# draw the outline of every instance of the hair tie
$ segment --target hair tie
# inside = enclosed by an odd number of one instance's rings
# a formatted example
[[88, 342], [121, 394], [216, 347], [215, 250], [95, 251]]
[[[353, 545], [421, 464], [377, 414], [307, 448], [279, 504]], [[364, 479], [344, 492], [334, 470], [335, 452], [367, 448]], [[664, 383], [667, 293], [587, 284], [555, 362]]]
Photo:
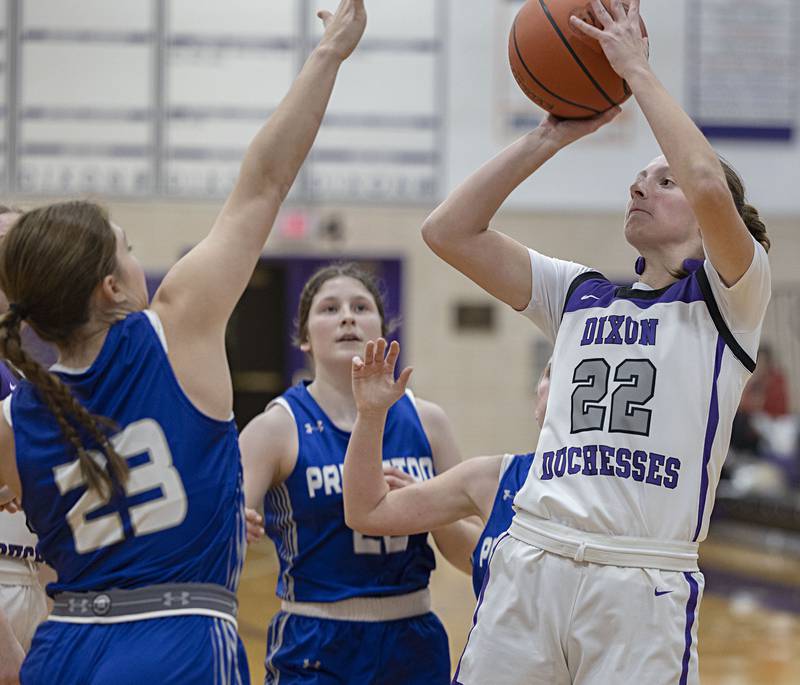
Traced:
[[9, 303], [9, 311], [21, 321], [25, 320], [29, 314], [29, 309], [25, 306], [21, 304], [17, 303]]

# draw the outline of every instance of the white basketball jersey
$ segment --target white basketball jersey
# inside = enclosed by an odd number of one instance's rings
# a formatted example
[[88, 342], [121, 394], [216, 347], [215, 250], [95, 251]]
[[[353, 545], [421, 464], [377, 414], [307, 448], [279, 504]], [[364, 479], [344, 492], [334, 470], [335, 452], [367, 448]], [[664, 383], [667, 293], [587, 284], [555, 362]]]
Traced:
[[32, 562], [41, 561], [36, 552], [37, 537], [27, 528], [26, 518], [24, 512], [11, 513], [3, 511], [0, 515], [0, 562], [4, 559], [23, 560]]
[[[759, 293], [755, 326], [747, 335], [733, 335], [726, 320], [730, 303], [726, 300], [720, 310], [719, 293], [725, 290], [709, 262], [695, 262], [688, 276], [661, 290], [621, 287], [582, 267], [551, 259], [571, 278], [557, 313], [552, 289], [549, 302], [530, 317], [555, 335], [548, 408], [536, 451], [537, 458], [514, 504], [522, 518], [529, 514], [587, 532], [665, 540], [700, 541], [705, 537], [720, 472], [728, 450], [732, 420], [744, 386], [753, 369], [763, 315], [769, 296], [769, 269], [764, 249], [757, 245], [756, 255], [740, 289], [752, 287]], [[532, 254], [535, 299], [549, 267], [541, 255]]]

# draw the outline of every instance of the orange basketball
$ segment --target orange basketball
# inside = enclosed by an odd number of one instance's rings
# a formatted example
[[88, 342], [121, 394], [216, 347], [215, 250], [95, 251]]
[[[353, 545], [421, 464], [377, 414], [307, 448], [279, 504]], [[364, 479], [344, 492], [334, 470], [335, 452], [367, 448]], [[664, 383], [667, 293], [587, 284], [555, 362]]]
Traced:
[[[601, 29], [588, 0], [527, 0], [516, 16], [509, 38], [509, 56], [512, 73], [523, 92], [537, 105], [559, 118], [585, 118], [593, 116], [625, 101], [632, 94], [625, 81], [616, 74], [605, 56], [599, 43], [570, 24], [569, 19], [573, 15]], [[606, 8], [610, 10], [610, 0], [602, 0]], [[646, 36], [646, 30], [642, 21], [642, 33]]]

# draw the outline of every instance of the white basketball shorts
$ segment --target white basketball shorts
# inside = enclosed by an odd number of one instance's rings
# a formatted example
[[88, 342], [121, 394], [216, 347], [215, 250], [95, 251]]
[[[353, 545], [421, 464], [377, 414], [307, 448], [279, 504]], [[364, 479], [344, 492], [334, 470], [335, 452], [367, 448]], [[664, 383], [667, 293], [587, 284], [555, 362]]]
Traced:
[[453, 680], [454, 685], [636, 685], [695, 685], [699, 683], [697, 652], [698, 610], [704, 587], [703, 574], [581, 562], [543, 551], [507, 534], [496, 543], [475, 614], [475, 623]]

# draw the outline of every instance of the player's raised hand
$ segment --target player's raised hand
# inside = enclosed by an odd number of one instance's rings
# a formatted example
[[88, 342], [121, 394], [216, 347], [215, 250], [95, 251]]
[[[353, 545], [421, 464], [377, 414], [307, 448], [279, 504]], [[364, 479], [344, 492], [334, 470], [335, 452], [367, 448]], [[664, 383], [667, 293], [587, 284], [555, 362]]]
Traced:
[[387, 347], [386, 339], [380, 338], [376, 342], [368, 341], [365, 347], [364, 358], [354, 357], [352, 364], [352, 386], [357, 409], [361, 413], [386, 412], [404, 393], [412, 371], [410, 367], [405, 368], [395, 381], [394, 372], [400, 349], [399, 344], [395, 340]]
[[648, 69], [649, 43], [642, 30], [643, 25], [640, 21], [639, 6], [641, 0], [631, 0], [627, 9], [621, 0], [611, 0], [611, 12], [607, 9], [600, 0], [592, 0], [591, 4], [595, 15], [602, 29], [587, 23], [576, 16], [570, 18], [572, 26], [599, 42], [612, 67], [626, 81], [636, 69]]
[[322, 21], [325, 28], [324, 34], [320, 42], [320, 47], [328, 49], [343, 61], [353, 52], [364, 32], [367, 18], [363, 0], [341, 0], [335, 13], [325, 10], [321, 10], [316, 14]]

